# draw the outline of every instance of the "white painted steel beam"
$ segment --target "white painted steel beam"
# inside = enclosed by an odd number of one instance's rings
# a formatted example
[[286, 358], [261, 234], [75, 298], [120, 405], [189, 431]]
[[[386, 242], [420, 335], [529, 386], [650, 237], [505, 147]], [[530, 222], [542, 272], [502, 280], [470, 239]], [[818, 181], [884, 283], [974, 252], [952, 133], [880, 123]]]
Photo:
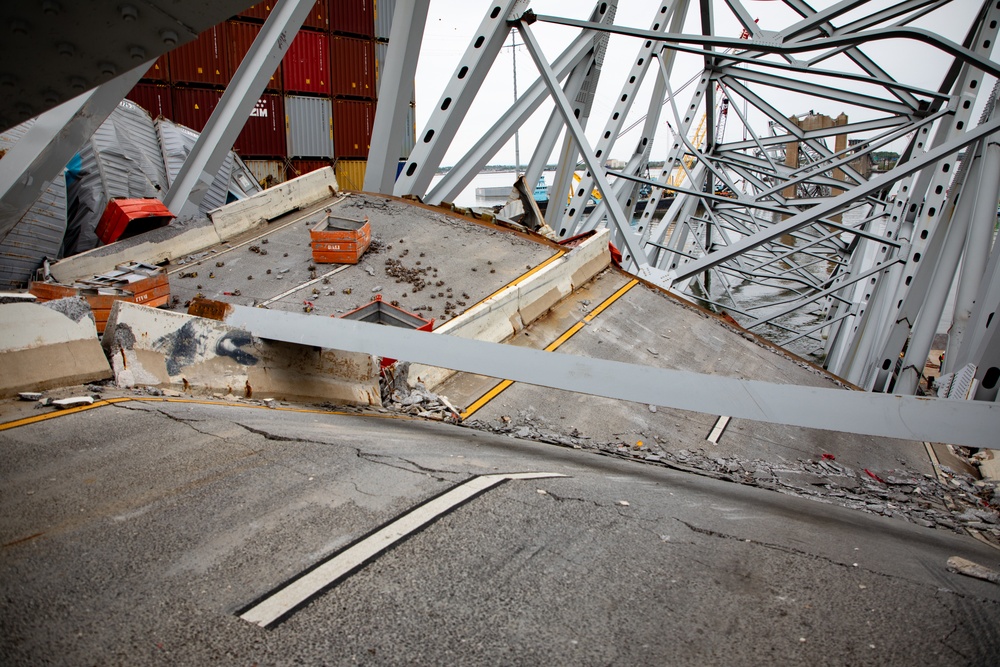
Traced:
[[4, 239], [10, 231], [34, 204], [52, 181], [62, 177], [62, 171], [75, 154], [83, 147], [152, 64], [147, 62], [138, 67], [110, 80], [94, 89], [61, 104], [40, 115], [22, 138], [0, 159], [0, 240]]
[[385, 94], [381, 95], [377, 106], [363, 187], [365, 191], [392, 194], [396, 176], [398, 163], [401, 157], [398, 153], [405, 133], [409, 102], [414, 92], [414, 79], [430, 0], [396, 0], [387, 53], [383, 69], [379, 74]]
[[994, 446], [1000, 423], [1000, 404], [980, 401], [955, 401], [781, 384], [658, 368], [590, 358], [346, 320], [240, 306], [229, 306], [224, 322], [261, 338], [376, 355], [572, 392], [755, 421], [911, 440], [940, 442], [979, 447]]
[[447, 85], [426, 126], [417, 137], [416, 144], [394, 187], [393, 193], [398, 196], [411, 194], [423, 197], [428, 191], [431, 182], [473, 101], [478, 93], [510, 30], [508, 20], [518, 16], [528, 6], [528, 0], [499, 0], [490, 7]]
[[248, 51], [164, 199], [164, 205], [178, 216], [198, 215], [200, 204], [264, 90], [271, 75], [278, 66], [299, 29], [315, 3], [308, 0], [278, 0], [256, 39]]

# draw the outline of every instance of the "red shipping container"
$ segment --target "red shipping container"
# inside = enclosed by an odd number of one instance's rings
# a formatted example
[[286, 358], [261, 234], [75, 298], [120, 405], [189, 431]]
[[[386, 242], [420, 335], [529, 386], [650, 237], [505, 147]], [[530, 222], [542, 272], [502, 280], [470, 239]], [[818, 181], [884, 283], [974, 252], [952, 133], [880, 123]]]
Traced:
[[[254, 41], [260, 33], [261, 25], [253, 23], [230, 21], [227, 26], [228, 48], [229, 65], [231, 72], [235, 74]], [[280, 64], [265, 87], [270, 90], [279, 91], [282, 89], [281, 66]]]
[[285, 157], [287, 150], [283, 96], [275, 94], [265, 94], [257, 102], [234, 145], [234, 149], [240, 156], [259, 157]]
[[373, 0], [332, 0], [330, 8], [330, 26], [331, 32], [344, 34], [355, 35], [374, 39], [374, 13]]
[[333, 116], [334, 148], [336, 157], [355, 158], [367, 158], [369, 150], [375, 113], [375, 104], [370, 101], [361, 101], [337, 99], [333, 101]]
[[[328, 30], [329, 25], [327, 11], [327, 4], [326, 0], [317, 0], [313, 8], [302, 25], [307, 28], [311, 28], [324, 31]], [[255, 19], [261, 22], [265, 21], [269, 16], [271, 11], [276, 3], [275, 0], [267, 0], [269, 1], [256, 4], [238, 13], [236, 16], [242, 19]], [[336, 3], [353, 0], [332, 0]]]
[[352, 97], [368, 99], [374, 99], [376, 95], [375, 64], [374, 42], [372, 40], [340, 36], [332, 36], [330, 40], [331, 50], [331, 94], [335, 97]]
[[285, 91], [291, 93], [308, 93], [329, 95], [329, 36], [322, 33], [300, 31], [291, 44], [283, 60], [283, 74]]
[[[329, 30], [328, 9], [326, 0], [316, 0], [315, 4], [306, 18], [303, 23], [303, 28], [320, 30], [325, 32]], [[345, 0], [332, 0], [334, 4], [339, 4]]]
[[237, 17], [242, 18], [255, 19], [262, 22], [267, 19], [275, 4], [275, 0], [269, 0], [251, 6], [236, 14]]
[[95, 231], [96, 236], [106, 245], [121, 239], [127, 238], [168, 225], [175, 216], [158, 199], [152, 198], [137, 199], [117, 198], [109, 201]]
[[189, 128], [198, 132], [202, 131], [222, 96], [221, 91], [199, 89], [173, 88], [173, 120]]
[[191, 83], [227, 85], [231, 78], [226, 51], [226, 24], [222, 23], [203, 32], [194, 41], [179, 47], [168, 53], [171, 80], [176, 83]]
[[169, 76], [169, 72], [167, 64], [168, 60], [166, 53], [158, 58], [147, 72], [143, 75], [142, 79], [167, 83], [170, 81]]
[[288, 174], [288, 179], [296, 178], [310, 172], [331, 166], [331, 162], [324, 160], [303, 160], [295, 159], [290, 161], [290, 166]]
[[139, 83], [125, 97], [134, 102], [144, 109], [154, 118], [161, 116], [169, 119], [173, 119], [173, 110], [171, 89], [167, 86], [144, 83]]

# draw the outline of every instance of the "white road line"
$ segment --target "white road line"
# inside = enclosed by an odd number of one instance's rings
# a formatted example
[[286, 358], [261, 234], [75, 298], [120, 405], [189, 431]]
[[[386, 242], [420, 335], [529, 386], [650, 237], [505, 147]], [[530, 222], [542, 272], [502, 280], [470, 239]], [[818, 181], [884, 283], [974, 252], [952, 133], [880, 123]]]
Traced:
[[328, 561], [288, 584], [241, 614], [239, 618], [266, 628], [279, 620], [324, 589], [369, 561], [394, 544], [446, 512], [504, 481], [561, 477], [566, 475], [554, 473], [518, 473], [477, 476], [402, 516], [362, 541], [349, 547]]
[[345, 264], [334, 269], [316, 278], [298, 285], [286, 291], [259, 304], [259, 306], [266, 306], [287, 296], [319, 282], [346, 269], [350, 266]]
[[726, 416], [720, 416], [714, 426], [712, 430], [706, 439], [713, 444], [717, 444], [729, 422], [732, 417]]

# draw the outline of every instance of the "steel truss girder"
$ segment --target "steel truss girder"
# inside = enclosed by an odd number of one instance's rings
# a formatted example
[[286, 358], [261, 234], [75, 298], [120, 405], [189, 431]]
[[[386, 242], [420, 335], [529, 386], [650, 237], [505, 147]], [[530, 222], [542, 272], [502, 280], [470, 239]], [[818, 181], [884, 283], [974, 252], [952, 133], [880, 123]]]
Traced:
[[379, 73], [382, 89], [396, 92], [382, 96], [377, 105], [363, 187], [365, 191], [392, 194], [400, 157], [398, 153], [407, 129], [405, 124], [409, 103], [414, 91], [414, 79], [428, 11], [430, 0], [396, 0], [388, 47], [383, 70]]
[[991, 446], [1000, 427], [1000, 405], [991, 402], [938, 400], [930, 401], [908, 396], [868, 394], [849, 390], [778, 384], [644, 366], [558, 353], [334, 318], [328, 318], [233, 305], [227, 311], [225, 322], [261, 338], [327, 348], [335, 340], [337, 349], [387, 357], [557, 389], [641, 403], [757, 421], [922, 441], [926, 440], [972, 446]]
[[[548, 93], [543, 81], [535, 81], [466, 154], [427, 194], [425, 200], [429, 203], [449, 201], [465, 188], [495, 154], [514, 134], [520, 126], [547, 99]], [[584, 61], [593, 49], [595, 34], [586, 32], [578, 35], [553, 63], [553, 68], [559, 78], [563, 78], [575, 67]]]
[[457, 68], [448, 83], [424, 130], [417, 140], [409, 158], [394, 186], [394, 194], [398, 196], [409, 194], [422, 196], [427, 192], [434, 175], [486, 77], [510, 30], [509, 20], [518, 17], [528, 5], [528, 0], [499, 0], [490, 12], [486, 14]]
[[[600, 158], [608, 155], [615, 144], [621, 131], [629, 111], [633, 106], [636, 94], [643, 81], [652, 59], [659, 49], [651, 42], [641, 45], [615, 102], [611, 113], [595, 146], [595, 157]], [[605, 216], [603, 202], [598, 203], [597, 209], [588, 218], [595, 222], [583, 228], [580, 224], [594, 185], [594, 178], [592, 174], [587, 174], [582, 177], [573, 194], [567, 207], [567, 214], [564, 222], [561, 215], [557, 231], [560, 236], [573, 235], [582, 231], [588, 231], [596, 226], [596, 221]], [[675, 26], [682, 23], [689, 0], [679, 0], [675, 2], [660, 2], [652, 22], [652, 31], [666, 32], [669, 26]], [[672, 60], [673, 54], [666, 54], [665, 57]]]
[[[918, 41], [938, 49], [991, 75], [1000, 77], [1000, 65], [973, 51], [923, 29], [915, 28], [896, 28], [878, 29], [845, 35], [836, 35], [824, 38], [821, 45], [814, 42], [779, 42], [770, 40], [742, 39], [680, 33], [662, 33], [624, 26], [615, 26], [608, 29], [616, 34], [663, 42], [672, 49], [702, 55], [706, 47], [729, 48], [737, 51], [749, 50], [786, 56], [818, 50], [822, 48], [831, 49], [855, 47], [868, 43], [897, 39]], [[535, 15], [538, 21], [580, 28], [596, 28], [592, 23], [575, 19], [545, 15]]]
[[[876, 363], [877, 368], [872, 389], [886, 390], [897, 360], [923, 307], [934, 276], [934, 271], [940, 259], [939, 254], [954, 206], [945, 204], [958, 194], [947, 189], [952, 179], [951, 171], [958, 155], [939, 161], [933, 173], [922, 172], [921, 178], [927, 182], [924, 187], [919, 180], [914, 196], [926, 193], [913, 233], [902, 280], [895, 287], [894, 306], [886, 315], [891, 319]], [[967, 64], [962, 70], [956, 83], [957, 96], [962, 102], [955, 111], [954, 115], [938, 128], [939, 137], [961, 137], [971, 119], [972, 107], [980, 74]], [[976, 40], [976, 51], [990, 53], [1000, 30], [1000, 6], [994, 5], [987, 14]], [[984, 127], [1000, 125], [1000, 115], [997, 115], [964, 136], [980, 132]], [[978, 135], [977, 139], [985, 137], [988, 133]]]
[[569, 131], [580, 148], [584, 159], [610, 212], [611, 220], [624, 240], [626, 249], [623, 253], [623, 265], [633, 267], [636, 274], [650, 282], [662, 283], [663, 273], [650, 266], [638, 238], [631, 230], [625, 214], [603, 172], [603, 168], [590, 145], [578, 120], [573, 114], [571, 104], [558, 84], [558, 80], [547, 62], [528, 22], [522, 17], [518, 25], [528, 51], [558, 108]]
[[164, 199], [164, 205], [179, 216], [199, 215], [199, 207], [238, 136], [264, 90], [271, 75], [278, 66], [313, 5], [309, 0], [278, 0], [236, 72], [183, 165]]
[[786, 233], [818, 221], [824, 216], [835, 214], [859, 199], [866, 197], [890, 184], [956, 153], [980, 138], [993, 132], [1000, 128], [1000, 122], [994, 121], [987, 125], [978, 127], [962, 136], [956, 137], [918, 158], [897, 166], [894, 170], [875, 182], [870, 181], [829, 199], [825, 203], [791, 217], [722, 251], [716, 252], [678, 268], [673, 280], [684, 280], [750, 249], [760, 246]]

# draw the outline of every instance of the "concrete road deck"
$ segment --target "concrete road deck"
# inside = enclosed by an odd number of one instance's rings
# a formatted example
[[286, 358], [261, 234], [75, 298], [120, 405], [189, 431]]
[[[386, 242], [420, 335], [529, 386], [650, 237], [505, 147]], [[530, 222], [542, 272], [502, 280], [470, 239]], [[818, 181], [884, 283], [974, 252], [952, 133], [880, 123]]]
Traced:
[[[465, 417], [489, 422], [526, 415], [546, 428], [566, 434], [574, 429], [594, 442], [633, 445], [640, 441], [672, 451], [703, 449], [707, 455], [778, 462], [817, 458], [825, 453], [834, 455], [839, 462], [858, 468], [892, 469], [902, 467], [931, 474], [933, 467], [921, 443], [738, 420], [731, 420], [715, 443], [706, 440], [721, 416], [658, 408], [654, 413], [646, 406], [520, 384], [505, 387], [493, 379], [458, 374], [436, 390], [467, 410]], [[708, 313], [634, 281], [622, 271], [608, 269], [512, 339], [510, 344], [644, 365], [805, 386], [838, 386], [829, 375], [732, 327]]]
[[[134, 400], [0, 430], [5, 463], [0, 472], [0, 662], [5, 665], [66, 664], [620, 664], [985, 665], [1000, 662], [1000, 586], [947, 572], [946, 559], [955, 554], [995, 568], [998, 552], [965, 537], [741, 486], [455, 427], [406, 420], [182, 402]], [[269, 631], [240, 619], [236, 612], [274, 588], [430, 498], [478, 475], [527, 471], [561, 473], [565, 478], [506, 482], [454, 509], [324, 592]]]
[[[374, 195], [350, 193], [323, 201], [270, 222], [266, 231], [257, 230], [203, 251], [168, 266], [172, 294], [178, 299], [174, 309], [186, 312], [184, 304], [198, 295], [240, 305], [264, 305], [272, 309], [302, 312], [309, 301], [315, 315], [337, 316], [366, 304], [378, 294], [388, 303], [395, 301], [400, 307], [442, 324], [560, 251], [556, 246], [430, 208]], [[357, 265], [315, 264], [312, 259], [309, 230], [322, 218], [327, 208], [335, 215], [357, 220], [369, 217], [373, 243]], [[387, 260], [399, 261], [408, 272], [427, 271], [419, 276], [430, 284], [416, 293], [411, 282], [387, 274]], [[444, 315], [447, 301], [455, 305], [451, 315]]]

